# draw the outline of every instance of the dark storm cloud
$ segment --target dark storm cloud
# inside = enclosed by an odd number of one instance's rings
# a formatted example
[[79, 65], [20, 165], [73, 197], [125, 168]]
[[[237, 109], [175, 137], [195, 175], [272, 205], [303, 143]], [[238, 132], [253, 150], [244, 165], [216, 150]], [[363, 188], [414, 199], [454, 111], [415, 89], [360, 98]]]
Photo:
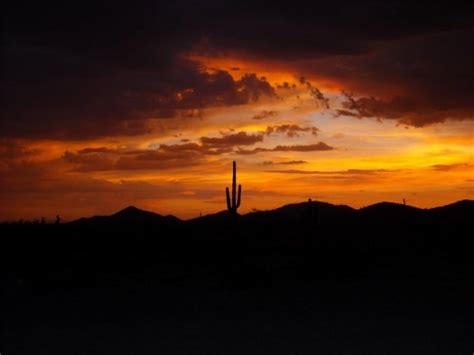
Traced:
[[259, 113], [253, 116], [252, 119], [259, 120], [265, 119], [271, 117], [273, 117], [277, 115], [277, 113], [276, 111], [268, 110], [264, 110]]
[[227, 134], [220, 137], [201, 137], [200, 140], [203, 146], [215, 148], [224, 147], [230, 147], [244, 145], [252, 145], [258, 142], [263, 142], [263, 134], [249, 134], [246, 132], [242, 131], [234, 134]]
[[[459, 120], [474, 118], [474, 68], [474, 49], [472, 45], [474, 17], [474, 3], [462, 1], [446, 2], [363, 1], [330, 3], [316, 2], [302, 6], [292, 3], [273, 5], [263, 12], [247, 21], [244, 32], [235, 37], [229, 36], [227, 45], [223, 39], [217, 40], [222, 48], [236, 48], [258, 56], [287, 62], [296, 71], [312, 76], [336, 81], [339, 86], [354, 93], [358, 101], [357, 109], [338, 112], [357, 117], [373, 117], [396, 120], [402, 123], [419, 127], [448, 119]], [[320, 91], [312, 90], [313, 95], [324, 108], [327, 103]], [[307, 79], [301, 76], [300, 84], [308, 85]], [[268, 31], [262, 31], [260, 27], [265, 27]]]
[[188, 154], [211, 155], [218, 155], [230, 152], [232, 151], [233, 147], [231, 144], [219, 146], [210, 146], [205, 144], [189, 143], [179, 144], [171, 145], [161, 144], [158, 151], [168, 154], [172, 153], [175, 154], [184, 153]]
[[355, 96], [347, 95], [343, 110], [338, 113], [358, 117], [371, 117], [395, 119], [403, 123], [415, 126], [421, 126], [450, 119], [459, 120], [474, 118], [474, 68], [472, 64], [474, 57], [474, 48], [471, 44], [474, 33], [473, 29], [464, 29], [422, 36], [383, 46], [373, 53], [363, 58], [348, 58], [339, 60], [337, 66], [327, 62], [322, 67], [322, 71], [338, 80], [346, 81], [346, 87], [358, 92], [365, 92], [371, 96], [361, 95]]
[[98, 171], [121, 170], [160, 170], [165, 169], [180, 168], [201, 163], [206, 156], [211, 156], [220, 155], [233, 152], [235, 147], [252, 145], [263, 140], [263, 134], [249, 134], [243, 131], [233, 134], [225, 134], [220, 137], [200, 137], [200, 144], [192, 142], [186, 142], [179, 144], [162, 144], [156, 149], [140, 149], [136, 150], [118, 149], [103, 147], [93, 147], [81, 149], [76, 152], [66, 151], [63, 156], [63, 160], [73, 165], [73, 171], [83, 172]]
[[334, 147], [332, 147], [323, 142], [318, 143], [305, 145], [278, 145], [272, 148], [267, 148], [259, 147], [252, 149], [237, 149], [236, 154], [242, 155], [246, 155], [257, 154], [263, 152], [290, 152], [288, 151], [297, 152], [306, 152], [321, 151], [325, 151], [334, 150]]
[[262, 96], [276, 96], [270, 84], [253, 74], [246, 74], [239, 80], [234, 80], [226, 71], [204, 72], [194, 62], [177, 58], [170, 66], [148, 70], [124, 68], [109, 72], [99, 72], [86, 75], [79, 70], [68, 73], [65, 78], [61, 72], [57, 75], [55, 67], [48, 68], [51, 75], [41, 83], [20, 82], [7, 72], [3, 95], [4, 103], [2, 107], [2, 135], [47, 138], [89, 138], [98, 136], [131, 135], [143, 134], [152, 131], [146, 119], [155, 118], [168, 118], [179, 114], [188, 117], [188, 113], [200, 108], [223, 105], [240, 105], [256, 101]]
[[274, 133], [281, 133], [286, 134], [287, 137], [294, 138], [292, 137], [297, 137], [302, 133], [306, 133], [308, 132], [315, 136], [316, 136], [319, 131], [320, 130], [316, 127], [302, 127], [298, 125], [294, 124], [283, 124], [285, 125], [268, 126], [265, 132], [266, 135], [271, 135]]
[[95, 171], [102, 171], [113, 170], [115, 167], [115, 161], [110, 157], [106, 155], [94, 153], [94, 154], [87, 153], [85, 154], [79, 154], [66, 151], [63, 156], [63, 159], [67, 162], [72, 164], [77, 167], [73, 170], [76, 171], [86, 172]]
[[298, 176], [302, 178], [304, 176], [312, 181], [317, 181], [323, 183], [338, 183], [346, 185], [357, 185], [361, 183], [369, 183], [374, 184], [374, 182], [380, 182], [389, 180], [393, 175], [403, 171], [396, 169], [392, 170], [382, 169], [354, 169], [335, 171], [321, 171], [309, 170], [287, 169], [285, 170], [267, 170], [264, 172], [269, 173]]
[[260, 164], [265, 166], [274, 165], [299, 165], [306, 164], [309, 162], [302, 160], [292, 160], [290, 161], [283, 161], [279, 162], [269, 161], [264, 161]]
[[39, 153], [39, 150], [35, 149], [31, 149], [24, 146], [19, 142], [11, 139], [0, 139], [0, 159], [4, 161], [28, 158], [35, 155]]
[[[305, 81], [305, 83], [311, 96], [312, 96], [321, 107], [328, 109], [330, 108], [329, 104], [329, 100], [318, 88], [313, 86], [309, 81]], [[301, 79], [300, 77], [300, 81], [301, 83]]]
[[161, 145], [158, 149], [152, 150], [122, 151], [118, 150], [109, 150], [101, 152], [95, 151], [84, 152], [84, 150], [77, 152], [77, 153], [66, 151], [63, 156], [64, 161], [73, 165], [73, 171], [80, 172], [105, 171], [118, 170], [159, 170], [184, 167], [199, 164], [206, 154], [214, 154], [203, 147], [194, 143], [173, 146]]
[[338, 115], [342, 115], [351, 116], [359, 118], [368, 117], [385, 118], [398, 119], [411, 112], [416, 108], [416, 103], [409, 98], [405, 97], [395, 97], [390, 100], [385, 101], [371, 97], [354, 98], [351, 94], [343, 93], [347, 100], [348, 101], [343, 102], [343, 109], [337, 110]]
[[458, 170], [471, 170], [471, 172], [474, 168], [474, 164], [466, 163], [457, 163], [453, 164], [440, 164], [432, 165], [431, 168], [436, 171], [442, 172]]
[[[274, 2], [270, 4], [266, 1], [232, 1], [223, 3], [207, 1], [198, 17], [203, 23], [207, 35], [205, 43], [211, 48], [236, 48], [249, 51], [260, 55], [291, 59], [310, 58], [332, 55], [342, 55], [366, 53], [377, 41], [394, 40], [415, 35], [453, 29], [470, 23], [473, 5], [463, 1], [424, 1], [412, 2], [396, 0], [380, 1], [365, 0], [356, 2], [352, 1], [329, 2], [325, 1], [301, 2]], [[212, 17], [212, 26], [205, 26]]]
[[114, 154], [120, 152], [118, 151], [110, 148], [104, 147], [98, 147], [94, 148], [86, 148], [78, 150], [77, 153], [80, 155], [95, 153], [107, 153]]
[[[257, 57], [291, 61], [298, 70], [334, 79], [365, 100], [346, 112], [359, 117], [376, 113], [383, 118], [391, 118], [418, 126], [451, 118], [457, 119], [472, 118], [474, 89], [472, 32], [473, 2], [411, 2], [389, 1], [282, 3], [231, 1], [214, 1], [192, 2], [182, 0], [170, 3], [146, 1], [83, 1], [79, 2], [21, 1], [10, 2], [2, 8], [2, 45], [1, 136], [6, 137], [59, 138], [68, 139], [127, 134], [132, 135], [150, 132], [149, 118], [164, 118], [194, 113], [196, 109], [219, 105], [238, 105], [258, 100], [262, 95], [275, 96], [274, 90], [264, 78], [249, 74], [236, 81], [225, 71], [205, 72], [195, 61], [184, 59], [182, 53], [191, 51], [219, 55], [229, 50], [240, 50]], [[387, 91], [398, 91], [397, 97], [412, 103], [410, 109], [396, 107], [399, 99], [391, 97], [377, 97]], [[312, 94], [323, 106], [328, 105], [323, 94], [314, 87]], [[307, 59], [309, 64], [295, 63]]]
[[250, 73], [235, 81], [227, 71], [205, 71], [197, 62], [183, 58], [182, 53], [187, 50], [203, 36], [202, 31], [191, 31], [191, 27], [200, 25], [194, 21], [187, 22], [195, 16], [177, 4], [113, 2], [49, 3], [24, 3], [20, 2], [6, 6], [3, 13], [2, 50], [1, 135], [38, 138], [89, 138], [98, 136], [133, 135], [150, 132], [149, 118], [166, 118], [178, 115], [186, 117], [198, 109], [210, 106], [246, 104], [257, 100], [262, 96], [275, 96], [274, 90], [265, 79]]
[[275, 173], [291, 174], [304, 175], [328, 175], [332, 176], [345, 175], [363, 175], [361, 176], [368, 175], [375, 175], [394, 172], [400, 171], [395, 169], [390, 170], [384, 169], [352, 169], [337, 171], [327, 171], [307, 170], [303, 170], [291, 169], [289, 170], [269, 170], [266, 172]]

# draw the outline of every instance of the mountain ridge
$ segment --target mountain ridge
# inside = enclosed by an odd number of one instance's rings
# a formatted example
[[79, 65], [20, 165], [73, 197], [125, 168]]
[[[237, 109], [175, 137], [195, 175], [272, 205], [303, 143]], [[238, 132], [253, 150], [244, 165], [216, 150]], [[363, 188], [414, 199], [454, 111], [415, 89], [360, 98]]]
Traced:
[[[413, 220], [431, 215], [438, 217], [447, 216], [451, 219], [461, 218], [463, 213], [470, 214], [474, 220], [474, 200], [464, 199], [446, 205], [429, 208], [423, 208], [391, 202], [384, 201], [356, 209], [346, 205], [337, 205], [326, 202], [320, 201], [304, 202], [287, 204], [274, 209], [250, 212], [239, 216], [240, 219], [254, 220], [261, 219], [265, 220], [283, 218], [293, 220], [306, 213], [311, 213], [319, 218], [334, 220], [338, 218], [357, 219], [367, 220], [372, 218], [376, 222], [386, 221], [391, 218], [403, 216]], [[130, 205], [110, 215], [100, 215], [89, 217], [82, 217], [67, 224], [101, 223], [106, 222], [121, 223], [140, 222], [173, 224], [182, 223], [188, 224], [199, 223], [211, 223], [216, 221], [225, 222], [230, 217], [226, 210], [184, 220], [178, 218], [173, 215], [165, 215], [141, 209]]]

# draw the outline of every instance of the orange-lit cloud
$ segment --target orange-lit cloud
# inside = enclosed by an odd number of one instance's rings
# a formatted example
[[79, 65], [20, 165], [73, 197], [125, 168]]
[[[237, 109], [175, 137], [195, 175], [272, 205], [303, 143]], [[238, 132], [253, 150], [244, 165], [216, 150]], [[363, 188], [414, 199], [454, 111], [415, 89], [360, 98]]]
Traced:
[[[225, 209], [224, 187], [229, 184], [231, 160], [238, 160], [238, 178], [243, 187], [242, 212], [275, 207], [310, 197], [357, 207], [383, 200], [402, 201], [426, 208], [474, 196], [474, 113], [472, 24], [467, 3], [458, 6], [431, 4], [429, 8], [420, 3], [382, 5], [374, 1], [314, 4], [304, 10], [295, 3], [270, 4], [256, 0], [251, 9], [239, 1], [227, 12], [216, 1], [161, 7], [116, 1], [112, 11], [102, 4], [82, 7], [73, 13], [56, 6], [52, 12], [42, 4], [33, 4], [28, 14], [14, 2], [5, 7], [5, 40], [2, 44], [3, 66], [0, 141], [0, 218], [9, 219], [62, 215], [66, 220], [93, 214], [106, 214], [131, 204], [165, 214], [171, 213], [186, 218]], [[58, 23], [57, 31], [46, 25]], [[88, 27], [81, 26], [91, 16]]]

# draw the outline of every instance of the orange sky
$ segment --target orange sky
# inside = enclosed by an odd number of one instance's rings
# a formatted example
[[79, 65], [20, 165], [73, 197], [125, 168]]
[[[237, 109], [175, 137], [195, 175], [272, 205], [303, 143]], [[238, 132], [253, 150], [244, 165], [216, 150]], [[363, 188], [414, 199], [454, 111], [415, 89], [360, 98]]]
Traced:
[[[474, 198], [474, 133], [472, 120], [447, 120], [418, 127], [402, 124], [403, 117], [395, 119], [358, 118], [337, 113], [346, 97], [341, 92], [344, 88], [338, 80], [310, 75], [302, 82], [300, 68], [255, 58], [197, 56], [187, 55], [198, 62], [211, 73], [218, 69], [229, 71], [235, 80], [241, 79], [244, 73], [256, 73], [258, 77], [264, 76], [276, 93], [275, 97], [262, 96], [255, 101], [237, 105], [216, 105], [189, 111], [185, 114], [164, 120], [151, 118], [147, 120], [150, 130], [143, 134], [66, 140], [54, 139], [19, 139], [4, 141], [0, 169], [2, 183], [0, 213], [3, 220], [30, 219], [45, 216], [51, 221], [57, 213], [67, 220], [98, 214], [110, 214], [128, 205], [133, 205], [162, 214], [173, 214], [181, 218], [190, 218], [225, 209], [225, 187], [231, 185], [231, 161], [237, 160], [238, 182], [243, 186], [241, 214], [256, 209], [268, 209], [310, 198], [358, 207], [381, 201], [401, 202], [405, 198], [408, 204], [420, 207], [430, 207], [449, 203], [457, 200]], [[327, 103], [312, 96], [311, 87], [318, 88], [327, 99]], [[190, 94], [185, 90], [176, 94], [179, 100]], [[320, 141], [329, 149], [318, 149]]]

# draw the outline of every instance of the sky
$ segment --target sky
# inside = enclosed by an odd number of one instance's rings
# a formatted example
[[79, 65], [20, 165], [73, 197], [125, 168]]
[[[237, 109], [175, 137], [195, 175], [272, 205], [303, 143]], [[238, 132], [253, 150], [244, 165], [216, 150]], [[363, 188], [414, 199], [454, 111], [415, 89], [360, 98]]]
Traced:
[[474, 8], [473, 2], [441, 1], [309, 1], [169, 1], [16, 1], [2, 6], [1, 57], [0, 187], [0, 220], [14, 220], [61, 216], [65, 220], [100, 214], [110, 214], [130, 205], [163, 214], [172, 214], [185, 219], [226, 209], [225, 188], [231, 185], [233, 160], [237, 161], [237, 180], [242, 186], [241, 214], [311, 199], [359, 207], [386, 200], [425, 208], [474, 198]]

